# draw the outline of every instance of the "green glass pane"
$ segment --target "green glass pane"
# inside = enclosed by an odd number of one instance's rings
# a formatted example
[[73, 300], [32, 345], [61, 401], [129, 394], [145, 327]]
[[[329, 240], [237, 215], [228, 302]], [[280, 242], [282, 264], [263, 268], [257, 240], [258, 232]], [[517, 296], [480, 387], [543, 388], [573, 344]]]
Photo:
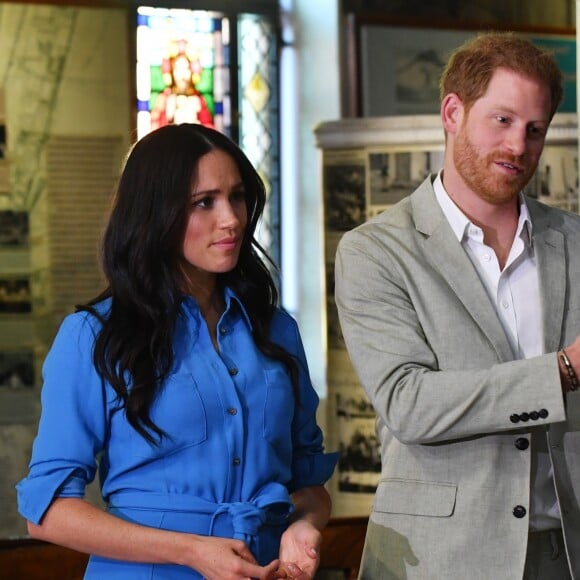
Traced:
[[196, 86], [197, 89], [202, 93], [213, 93], [213, 69], [204, 68], [201, 74], [200, 79]]
[[215, 112], [215, 103], [213, 95], [209, 93], [204, 93], [206, 94], [202, 94], [208, 108], [212, 115], [213, 116]]
[[161, 92], [165, 89], [166, 85], [162, 75], [161, 66], [152, 65], [150, 66], [151, 82], [151, 91], [157, 93]]

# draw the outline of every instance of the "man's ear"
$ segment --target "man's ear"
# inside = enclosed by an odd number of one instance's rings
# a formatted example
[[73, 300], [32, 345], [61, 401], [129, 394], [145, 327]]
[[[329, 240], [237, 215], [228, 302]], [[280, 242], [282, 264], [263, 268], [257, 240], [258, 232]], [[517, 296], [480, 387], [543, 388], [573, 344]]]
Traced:
[[441, 105], [441, 115], [443, 126], [447, 134], [448, 133], [455, 134], [461, 125], [464, 113], [464, 107], [462, 101], [456, 93], [448, 93], [443, 99]]

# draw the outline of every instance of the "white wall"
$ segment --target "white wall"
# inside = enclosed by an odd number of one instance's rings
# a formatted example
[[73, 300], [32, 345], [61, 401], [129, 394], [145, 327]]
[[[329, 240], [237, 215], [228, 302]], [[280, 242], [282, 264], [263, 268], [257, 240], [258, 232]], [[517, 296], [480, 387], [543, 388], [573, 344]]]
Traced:
[[[287, 119], [282, 128], [282, 147], [292, 156], [287, 162], [295, 167], [291, 178], [283, 183], [283, 229], [295, 225], [295, 232], [284, 241], [295, 253], [295, 258], [287, 256], [283, 258], [282, 269], [286, 284], [285, 305], [297, 318], [301, 331], [313, 381], [322, 399], [326, 396], [326, 346], [325, 291], [323, 249], [323, 225], [321, 153], [315, 144], [314, 129], [321, 122], [340, 118], [339, 31], [339, 11], [338, 0], [287, 0], [281, 2], [282, 8], [290, 11], [289, 17], [294, 46], [295, 67], [291, 81], [295, 86], [283, 86], [283, 98], [290, 99], [293, 93], [296, 97], [295, 120]], [[290, 103], [287, 99], [282, 105], [282, 109]]]

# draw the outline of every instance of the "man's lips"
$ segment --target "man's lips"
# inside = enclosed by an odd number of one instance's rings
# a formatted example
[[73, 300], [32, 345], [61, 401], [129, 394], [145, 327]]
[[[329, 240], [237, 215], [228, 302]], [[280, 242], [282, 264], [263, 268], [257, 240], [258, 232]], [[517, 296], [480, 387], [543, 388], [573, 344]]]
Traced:
[[523, 173], [524, 169], [519, 165], [517, 165], [508, 161], [496, 161], [495, 163], [499, 166], [504, 168], [513, 173], [514, 173], [518, 174]]

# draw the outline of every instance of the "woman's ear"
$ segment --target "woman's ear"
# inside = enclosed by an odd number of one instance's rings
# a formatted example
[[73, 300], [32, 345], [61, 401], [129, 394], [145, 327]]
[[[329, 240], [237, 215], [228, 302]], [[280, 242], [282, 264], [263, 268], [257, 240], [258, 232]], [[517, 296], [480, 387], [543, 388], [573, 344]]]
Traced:
[[456, 93], [448, 93], [443, 99], [441, 105], [441, 117], [444, 129], [448, 133], [455, 134], [461, 125], [464, 113], [464, 107], [462, 101]]

